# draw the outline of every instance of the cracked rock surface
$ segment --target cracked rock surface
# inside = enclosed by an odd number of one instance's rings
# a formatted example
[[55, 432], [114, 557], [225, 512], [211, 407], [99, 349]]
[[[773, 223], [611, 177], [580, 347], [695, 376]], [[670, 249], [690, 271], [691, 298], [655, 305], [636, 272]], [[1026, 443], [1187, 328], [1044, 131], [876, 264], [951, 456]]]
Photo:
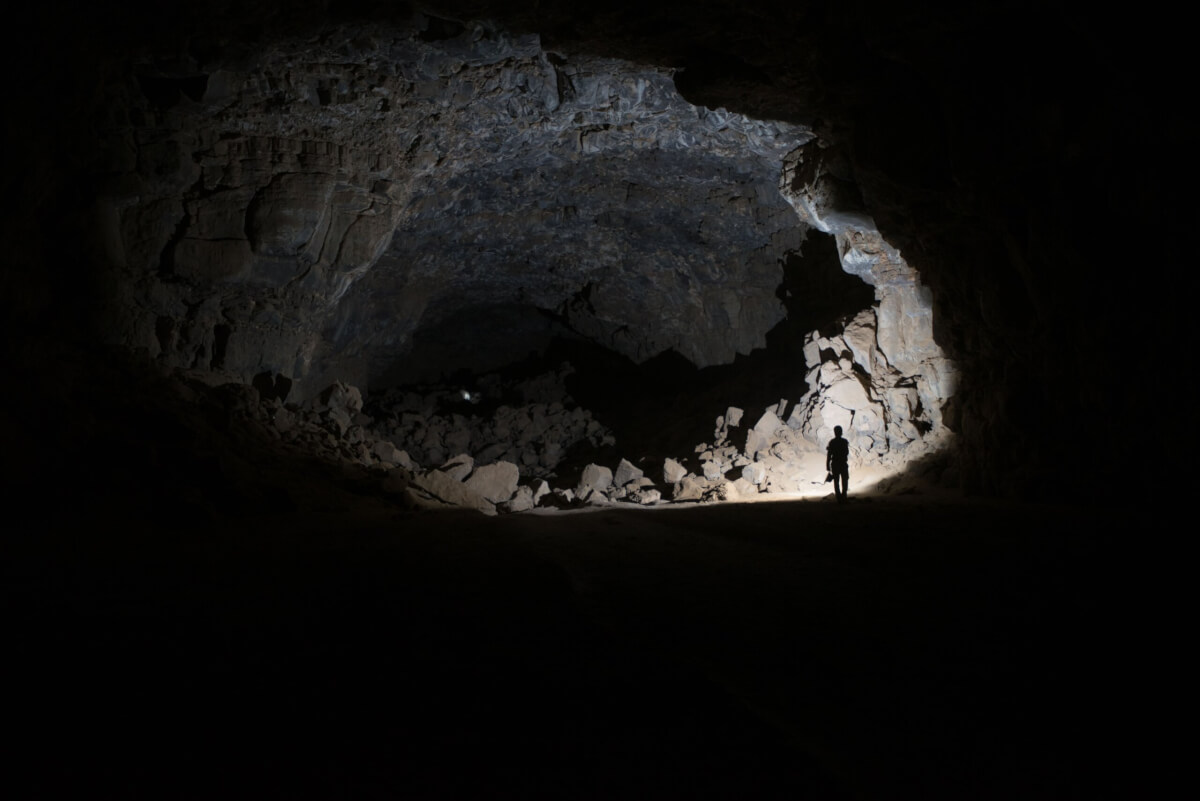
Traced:
[[[784, 316], [776, 294], [783, 256], [799, 248], [806, 228], [776, 189], [783, 156], [813, 138], [806, 128], [691, 105], [678, 96], [670, 69], [544, 51], [535, 35], [513, 36], [486, 22], [462, 24], [418, 16], [390, 26], [333, 26], [314, 36], [279, 36], [253, 52], [169, 62], [148, 56], [112, 91], [114, 171], [102, 203], [116, 291], [110, 306], [113, 336], [171, 366], [219, 370], [244, 382], [261, 373], [282, 373], [306, 397], [338, 377], [362, 386], [417, 378], [411, 350], [419, 330], [443, 344], [479, 314], [501, 314], [534, 350], [550, 334], [572, 331], [640, 361], [672, 348], [699, 366], [725, 362], [764, 343], [764, 334]], [[448, 358], [477, 358], [487, 337], [473, 336]]]

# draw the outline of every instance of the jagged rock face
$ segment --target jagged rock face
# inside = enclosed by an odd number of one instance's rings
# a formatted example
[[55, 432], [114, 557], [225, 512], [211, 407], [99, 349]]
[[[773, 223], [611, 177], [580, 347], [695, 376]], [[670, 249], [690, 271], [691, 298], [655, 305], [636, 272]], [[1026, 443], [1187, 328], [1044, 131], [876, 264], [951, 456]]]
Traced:
[[[245, 381], [264, 372], [295, 378], [297, 395], [311, 394], [338, 377], [364, 385], [405, 379], [415, 335], [422, 330], [450, 330], [499, 308], [532, 332], [570, 329], [639, 361], [673, 348], [699, 366], [724, 362], [763, 344], [765, 333], [784, 316], [776, 294], [783, 256], [800, 248], [806, 228], [776, 188], [784, 156], [812, 138], [805, 128], [691, 106], [678, 96], [668, 70], [606, 59], [547, 54], [533, 35], [513, 37], [486, 23], [463, 25], [417, 16], [407, 25], [329, 28], [316, 37], [280, 38], [242, 58], [211, 58], [200, 77], [149, 60], [112, 100], [125, 115], [103, 217], [110, 267], [117, 273], [111, 332], [126, 345], [144, 347], [163, 364], [218, 369]], [[488, 332], [465, 340], [461, 349], [474, 354], [497, 339]], [[516, 335], [507, 356], [524, 357], [529, 342]]]
[[946, 443], [943, 407], [955, 394], [958, 370], [934, 339], [932, 293], [922, 285], [918, 274], [880, 234], [873, 219], [861, 210], [845, 183], [836, 176], [837, 164], [818, 148], [800, 148], [789, 155], [780, 188], [803, 220], [836, 238], [840, 262], [847, 273], [858, 276], [875, 289], [877, 305], [844, 323], [841, 333], [823, 337], [818, 330], [808, 336], [804, 350], [810, 391], [797, 406], [790, 423], [816, 442], [828, 442], [836, 425], [851, 433], [852, 446], [879, 459], [912, 458]]
[[[964, 480], [971, 487], [1000, 492], [1061, 484], [1062, 429], [1101, 431], [1153, 398], [1170, 396], [1171, 371], [1153, 371], [1138, 381], [1107, 381], [1114, 368], [1143, 361], [1147, 342], [1178, 342], [1188, 294], [1169, 290], [1171, 276], [1186, 275], [1183, 257], [1191, 204], [1179, 202], [1193, 129], [1174, 80], [1186, 72], [1185, 26], [1163, 26], [1157, 15], [1081, 16], [1050, 5], [1033, 20], [1022, 4], [984, 4], [936, 14], [869, 0], [834, 4], [730, 2], [580, 5], [576, 3], [439, 0], [444, 18], [496, 20], [510, 31], [539, 32], [544, 48], [580, 64], [587, 53], [678, 71], [674, 83], [689, 103], [810, 126], [838, 156], [829, 211], [867, 215], [886, 244], [901, 254], [931, 294], [937, 340], [961, 367], [950, 423], [961, 433]], [[53, 349], [25, 347], [29, 331], [95, 333], [86, 320], [97, 284], [111, 300], [102, 332], [173, 364], [305, 375], [296, 392], [318, 392], [325, 383], [310, 377], [332, 363], [349, 326], [367, 327], [360, 314], [336, 316], [335, 295], [374, 315], [356, 291], [376, 273], [357, 274], [358, 258], [374, 254], [372, 228], [408, 202], [410, 186], [363, 155], [403, 162], [410, 144], [364, 122], [395, 111], [360, 80], [375, 68], [358, 55], [384, 51], [337, 40], [327, 19], [335, 4], [246, 0], [236, 3], [149, 5], [125, 16], [97, 6], [86, 14], [60, 15], [56, 4], [6, 52], [14, 75], [38, 62], [38, 75], [18, 83], [9, 133], [20, 209], [2, 222], [15, 269], [5, 275], [7, 355], [33, 364]], [[1150, 462], [1141, 437], [1078, 436], [1078, 484], [1101, 488], [1129, 480], [1127, 465]], [[431, 288], [409, 285], [401, 295], [413, 308], [373, 320], [375, 344], [404, 346], [404, 332], [382, 333], [396, 318], [443, 317]], [[236, 197], [242, 220], [208, 214], [206, 192]], [[305, 44], [269, 74], [259, 68], [288, 35]], [[346, 4], [396, 29], [393, 3]], [[329, 215], [315, 211], [328, 187], [320, 177], [274, 180], [283, 173], [334, 175]], [[451, 25], [420, 28], [433, 48], [459, 37]], [[1166, 278], [1138, 280], [1129, 271], [1149, 258]], [[193, 105], [233, 93], [237, 102], [198, 111]], [[97, 252], [114, 269], [98, 281], [92, 268]], [[210, 166], [230, 179], [198, 184], [199, 173]], [[133, 72], [127, 56], [152, 51]], [[265, 116], [240, 114], [243, 99]], [[303, 209], [276, 211], [289, 196]], [[285, 106], [292, 113], [255, 127]]]

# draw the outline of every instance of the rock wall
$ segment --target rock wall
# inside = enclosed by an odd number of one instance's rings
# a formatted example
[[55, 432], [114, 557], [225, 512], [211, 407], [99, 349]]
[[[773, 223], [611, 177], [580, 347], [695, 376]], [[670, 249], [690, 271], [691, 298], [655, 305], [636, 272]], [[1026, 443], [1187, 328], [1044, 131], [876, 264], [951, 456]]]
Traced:
[[485, 22], [462, 24], [418, 15], [404, 23], [330, 26], [308, 36], [276, 34], [253, 49], [226, 47], [199, 54], [143, 54], [107, 97], [109, 173], [96, 212], [110, 272], [107, 331], [113, 339], [171, 366], [210, 369], [247, 382], [258, 374], [286, 375], [304, 397], [340, 377], [366, 386], [386, 376], [399, 380], [415, 332], [478, 309], [508, 304], [551, 316], [583, 335], [640, 361], [672, 347], [701, 367], [753, 349], [784, 313], [776, 297], [782, 257], [799, 247], [805, 230], [775, 188], [782, 158], [811, 136], [805, 128], [689, 105], [676, 93], [669, 69], [544, 51], [534, 35], [512, 36]]
[[853, 203], [854, 192], [805, 125], [762, 121], [686, 103], [675, 88], [673, 70], [602, 57], [546, 51], [534, 34], [512, 35], [490, 22], [455, 22], [417, 14], [404, 23], [324, 26], [310, 35], [276, 34], [252, 49], [218, 49], [185, 57], [144, 54], [110, 91], [110, 169], [98, 216], [112, 275], [108, 333], [123, 345], [144, 349], [163, 366], [208, 370], [239, 381], [286, 379], [296, 400], [341, 379], [364, 387], [425, 377], [413, 351], [423, 331], [446, 345], [425, 361], [446, 370], [489, 348], [518, 359], [555, 325], [639, 361], [673, 349], [698, 366], [725, 363], [760, 346], [785, 313], [777, 295], [783, 258], [799, 249], [809, 226], [836, 236], [843, 268], [875, 287], [877, 307], [805, 357], [811, 393], [803, 402], [804, 430], [814, 440], [828, 437], [835, 420], [858, 432], [865, 453], [898, 453], [916, 440], [943, 441], [942, 406], [953, 393], [953, 369], [933, 340], [929, 299], [912, 270]]
[[838, 425], [861, 451], [895, 464], [944, 447], [952, 436], [942, 412], [955, 393], [958, 370], [934, 339], [932, 294], [921, 282], [918, 273], [883, 238], [869, 215], [862, 211], [853, 184], [838, 176], [838, 157], [815, 144], [789, 153], [781, 180], [781, 190], [803, 220], [812, 227], [835, 236], [842, 268], [875, 288], [876, 306], [843, 323], [842, 331], [825, 336], [816, 330], [807, 337], [804, 351], [810, 392], [797, 404], [788, 423], [803, 430], [811, 440], [824, 443], [833, 438], [833, 427]]

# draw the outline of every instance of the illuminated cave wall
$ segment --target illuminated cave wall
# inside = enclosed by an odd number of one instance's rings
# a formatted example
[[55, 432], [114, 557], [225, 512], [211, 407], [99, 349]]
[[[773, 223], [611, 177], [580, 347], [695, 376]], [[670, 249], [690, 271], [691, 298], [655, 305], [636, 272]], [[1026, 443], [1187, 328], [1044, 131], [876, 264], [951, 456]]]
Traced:
[[[930, 305], [915, 273], [863, 215], [842, 213], [827, 190], [820, 144], [808, 127], [692, 105], [679, 97], [671, 69], [545, 50], [534, 34], [514, 35], [488, 21], [453, 21], [418, 14], [403, 24], [335, 24], [306, 35], [278, 35], [243, 54], [183, 61], [145, 55], [112, 91], [110, 148], [120, 156], [113, 191], [101, 197], [102, 227], [115, 292], [106, 329], [122, 346], [143, 350], [160, 365], [203, 370], [248, 383], [263, 373], [290, 378], [299, 400], [339, 379], [368, 388], [431, 377], [459, 366], [483, 371], [521, 358], [556, 334], [571, 332], [640, 362], [671, 349], [698, 367], [726, 363], [765, 345], [765, 334], [786, 316], [778, 295], [784, 259], [800, 250], [810, 227], [836, 237], [844, 269], [875, 287], [877, 302], [838, 333], [813, 334], [802, 365], [811, 388], [787, 421], [820, 446], [841, 424], [864, 459], [920, 456], [945, 438], [941, 408], [953, 392], [953, 368], [932, 338]], [[436, 343], [461, 342], [456, 353]]]
[[[1130, 466], [1161, 463], [1169, 438], [1114, 424], [1174, 396], [1171, 369], [1139, 370], [1136, 381], [1122, 377], [1160, 351], [1172, 351], [1188, 315], [1188, 293], [1176, 291], [1191, 223], [1181, 190], [1192, 184], [1186, 145], [1195, 139], [1176, 77], [1187, 74], [1181, 26], [1162, 26], [1155, 16], [1077, 16], [1051, 2], [1032, 12], [1017, 2], [926, 15], [918, 9], [866, 0], [829, 5], [714, 2], [580, 5], [578, 3], [436, 2], [435, 16], [443, 20], [492, 19], [525, 65], [506, 74], [525, 80], [522, 105], [504, 111], [524, 120], [527, 110], [551, 100], [546, 88], [565, 86], [558, 72], [620, 61], [637, 66], [654, 83], [672, 70], [680, 107], [728, 108], [731, 119], [776, 120], [822, 144], [822, 156], [800, 163], [770, 147], [737, 167], [726, 157], [707, 150], [711, 166], [729, 166], [718, 197], [765, 199], [738, 252], [792, 247], [792, 218], [838, 236], [841, 256], [873, 274], [871, 253], [897, 253], [919, 274], [906, 320], [928, 321], [935, 341], [958, 368], [952, 400], [938, 412], [958, 434], [958, 452], [964, 486], [990, 492], [1104, 493], [1112, 486], [1145, 492], [1147, 471]], [[3, 274], [3, 349], [12, 375], [35, 382], [39, 366], [63, 343], [102, 337], [144, 348], [155, 359], [247, 376], [260, 369], [303, 372], [316, 384], [341, 347], [360, 338], [393, 345], [414, 334], [386, 318], [352, 333], [361, 319], [338, 318], [355, 303], [368, 316], [377, 312], [353, 293], [387, 274], [362, 267], [395, 258], [401, 208], [423, 194], [418, 180], [444, 142], [382, 134], [366, 122], [398, 112], [393, 99], [371, 91], [379, 72], [362, 54], [383, 53], [381, 42], [332, 35], [346, 24], [408, 25], [410, 8], [370, 0], [339, 4], [270, 1], [79, 8], [74, 14], [43, 6], [3, 55], [13, 76], [5, 192], [18, 202], [1, 221], [9, 266]], [[647, 354], [657, 347], [685, 345], [680, 333], [687, 310], [723, 305], [716, 283], [708, 296], [680, 308], [679, 327], [653, 332], [607, 318], [612, 310], [602, 302], [593, 316], [575, 314], [618, 347]], [[753, 346], [779, 310], [761, 293], [740, 315], [752, 321], [742, 340], [691, 344], [716, 359]], [[443, 289], [424, 285], [396, 299], [413, 304], [405, 319], [452, 323]], [[452, 21], [414, 29], [414, 48], [445, 49], [465, 40]], [[254, 101], [222, 120], [195, 111], [220, 97]], [[594, 98], [552, 95], [559, 104], [603, 114]], [[771, 258], [737, 260], [766, 285]], [[340, 366], [368, 376], [389, 366], [345, 358]], [[303, 111], [298, 129], [274, 128], [284, 107]], [[681, 271], [695, 276], [729, 264], [689, 261]], [[620, 126], [587, 132], [597, 145], [624, 134]], [[925, 383], [937, 382], [936, 360], [919, 359]], [[806, 207], [806, 186], [837, 202]], [[385, 176], [378, 152], [404, 168]], [[409, 101], [439, 82], [414, 81]], [[562, 224], [535, 207], [538, 226]], [[544, 57], [524, 48], [535, 33]], [[1147, 413], [1148, 426], [1160, 427], [1161, 412]], [[780, 158], [780, 172], [756, 171]], [[627, 180], [632, 170], [611, 172], [613, 181]]]

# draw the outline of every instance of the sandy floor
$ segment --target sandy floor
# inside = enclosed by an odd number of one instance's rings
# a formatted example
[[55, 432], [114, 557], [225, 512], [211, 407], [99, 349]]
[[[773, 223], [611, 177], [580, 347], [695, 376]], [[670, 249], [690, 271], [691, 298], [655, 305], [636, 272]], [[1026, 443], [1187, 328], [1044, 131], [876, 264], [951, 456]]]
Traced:
[[27, 531], [5, 566], [19, 703], [8, 719], [21, 733], [19, 797], [226, 798], [1095, 798], [1107, 787], [1103, 757], [1112, 710], [1095, 706], [1094, 695], [1110, 679], [1101, 609], [1109, 547], [1098, 526], [1115, 512], [1007, 505], [928, 495], [738, 504], [652, 510], [620, 509], [486, 518], [472, 513], [416, 513], [344, 491], [292, 513], [246, 515], [217, 526], [127, 524], [98, 539], [97, 530]]

